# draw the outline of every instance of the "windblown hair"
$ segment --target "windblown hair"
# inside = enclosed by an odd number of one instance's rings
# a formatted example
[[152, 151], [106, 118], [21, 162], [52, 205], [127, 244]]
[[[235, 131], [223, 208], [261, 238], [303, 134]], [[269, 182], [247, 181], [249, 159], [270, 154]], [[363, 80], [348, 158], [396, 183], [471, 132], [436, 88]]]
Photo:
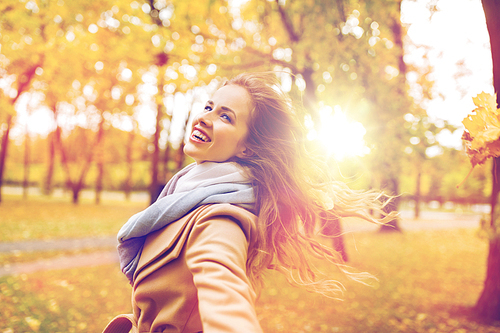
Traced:
[[[376, 192], [353, 191], [342, 182], [331, 180], [326, 164], [308, 152], [305, 146], [305, 131], [298, 116], [294, 112], [291, 101], [287, 95], [281, 91], [279, 81], [274, 72], [241, 74], [228, 81], [225, 85], [237, 85], [246, 89], [252, 100], [253, 106], [248, 123], [248, 135], [246, 139], [247, 155], [243, 158], [236, 158], [238, 163], [248, 168], [253, 179], [257, 206], [259, 214], [257, 243], [250, 248], [247, 273], [254, 284], [260, 285], [263, 270], [270, 268], [280, 271], [286, 275], [289, 282], [329, 296], [342, 292], [343, 287], [339, 282], [321, 275], [310, 260], [311, 256], [323, 258], [334, 264], [342, 271], [355, 280], [362, 280], [370, 275], [366, 273], [351, 273], [336, 250], [319, 242], [317, 236], [327, 224], [344, 217], [359, 217], [374, 223], [383, 223], [395, 217], [384, 214], [382, 210], [387, 201], [384, 196]], [[371, 215], [369, 211], [381, 214], [382, 218], [378, 219]]]

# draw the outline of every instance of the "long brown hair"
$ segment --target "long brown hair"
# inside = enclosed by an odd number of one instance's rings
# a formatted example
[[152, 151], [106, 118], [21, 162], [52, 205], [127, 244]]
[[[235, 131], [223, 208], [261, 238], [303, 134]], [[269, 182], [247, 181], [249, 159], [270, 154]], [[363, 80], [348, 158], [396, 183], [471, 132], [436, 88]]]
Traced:
[[290, 99], [280, 88], [280, 83], [275, 73], [243, 73], [228, 81], [225, 85], [237, 85], [246, 89], [252, 99], [253, 107], [248, 124], [248, 135], [246, 139], [247, 155], [243, 158], [237, 158], [238, 163], [249, 168], [253, 178], [257, 208], [259, 212], [257, 244], [250, 249], [247, 269], [250, 277], [254, 283], [259, 285], [262, 271], [267, 268], [272, 268], [283, 272], [292, 284], [304, 286], [309, 289], [324, 294], [334, 294], [342, 289], [340, 283], [334, 280], [321, 277], [310, 260], [310, 256], [321, 257], [333, 263], [340, 269], [354, 279], [362, 279], [366, 274], [350, 274], [337, 251], [320, 243], [316, 236], [322, 225], [326, 222], [345, 217], [356, 216], [375, 223], [383, 223], [388, 217], [377, 219], [368, 213], [367, 209], [381, 213], [383, 204], [380, 193], [352, 191], [344, 183], [333, 181], [329, 175], [327, 165], [308, 152], [305, 146], [305, 131], [301, 121], [295, 112]]

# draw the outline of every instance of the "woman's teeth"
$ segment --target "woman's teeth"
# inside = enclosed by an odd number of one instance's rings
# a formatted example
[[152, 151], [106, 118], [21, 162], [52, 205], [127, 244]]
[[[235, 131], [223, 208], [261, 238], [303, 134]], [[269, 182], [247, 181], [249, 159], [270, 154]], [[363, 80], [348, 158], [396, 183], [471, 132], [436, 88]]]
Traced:
[[194, 130], [192, 134], [194, 137], [204, 142], [208, 142], [211, 140], [208, 137], [198, 130]]

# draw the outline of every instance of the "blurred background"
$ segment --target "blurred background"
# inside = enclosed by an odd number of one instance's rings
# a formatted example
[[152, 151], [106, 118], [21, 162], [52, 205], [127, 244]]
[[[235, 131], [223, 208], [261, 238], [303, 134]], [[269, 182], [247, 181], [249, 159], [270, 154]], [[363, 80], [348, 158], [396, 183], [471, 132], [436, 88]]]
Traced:
[[417, 208], [421, 202], [442, 205], [487, 203], [490, 192], [490, 167], [478, 168], [461, 188], [456, 188], [471, 166], [461, 150], [462, 119], [473, 110], [472, 98], [483, 91], [493, 93], [490, 45], [482, 6], [479, 0], [331, 1], [167, 1], [52, 1], [7, 0], [1, 3], [0, 52], [0, 134], [2, 138], [0, 169], [2, 193], [22, 189], [24, 194], [54, 195], [62, 191], [68, 192], [73, 202], [78, 203], [82, 190], [93, 190], [98, 204], [102, 191], [120, 191], [128, 198], [132, 192], [147, 191], [152, 198], [171, 175], [188, 162], [182, 152], [183, 141], [192, 118], [223, 80], [243, 71], [277, 71], [283, 87], [298, 103], [312, 146], [329, 161], [339, 178], [357, 188], [383, 188], [394, 194], [401, 194], [401, 201]]

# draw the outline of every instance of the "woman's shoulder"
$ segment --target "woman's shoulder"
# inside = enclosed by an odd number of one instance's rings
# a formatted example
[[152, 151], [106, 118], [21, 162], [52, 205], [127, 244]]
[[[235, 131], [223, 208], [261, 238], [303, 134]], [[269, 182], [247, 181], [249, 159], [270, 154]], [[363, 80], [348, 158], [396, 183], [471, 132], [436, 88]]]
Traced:
[[222, 203], [220, 204], [215, 204], [203, 205], [192, 212], [192, 217], [195, 221], [195, 227], [200, 226], [205, 223], [211, 223], [220, 219], [229, 219], [239, 225], [249, 239], [256, 227], [258, 217], [252, 212], [242, 207], [232, 204]]
[[[228, 221], [234, 222], [240, 228], [230, 228], [234, 234], [241, 230], [249, 243], [254, 243], [257, 232], [255, 232], [257, 219], [256, 215], [244, 208], [235, 205], [223, 203], [224, 204], [210, 204], [201, 206], [190, 212], [180, 219], [170, 224], [163, 228], [148, 235], [145, 242], [136, 274], [147, 266], [149, 271], [160, 264], [165, 264], [170, 261], [176, 259], [180, 254], [185, 245], [193, 234], [198, 234], [208, 227], [212, 230], [220, 230], [221, 235], [227, 232]], [[153, 262], [157, 262], [155, 266], [149, 267]], [[157, 260], [162, 257], [161, 261]]]

